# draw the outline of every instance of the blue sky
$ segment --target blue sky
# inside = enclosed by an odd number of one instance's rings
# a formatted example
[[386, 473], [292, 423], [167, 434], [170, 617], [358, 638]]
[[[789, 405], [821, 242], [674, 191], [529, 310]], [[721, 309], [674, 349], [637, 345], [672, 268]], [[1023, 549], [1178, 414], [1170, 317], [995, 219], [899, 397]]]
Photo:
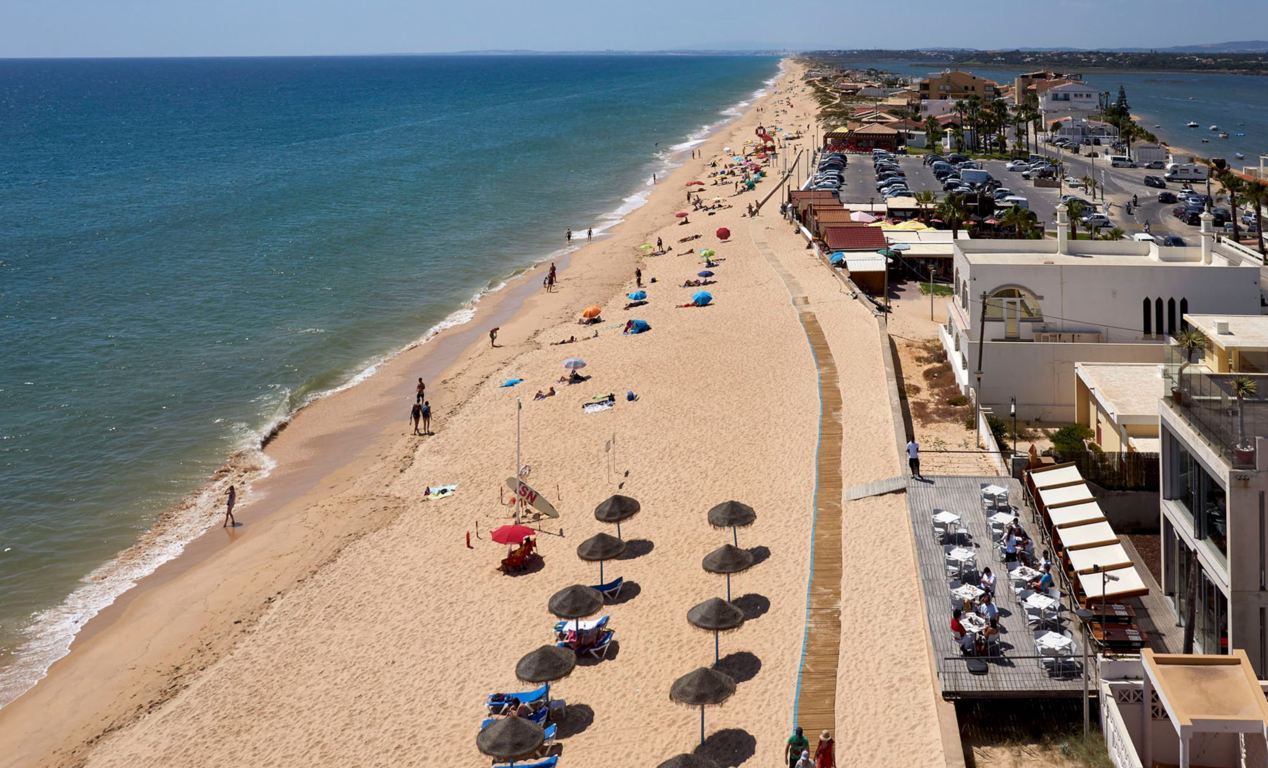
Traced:
[[[1268, 37], [1268, 3], [1261, 0], [1053, 0], [1046, 2], [960, 3], [943, 0], [909, 0], [895, 5], [843, 0], [723, 0], [538, 0], [141, 0], [0, 0], [0, 57], [264, 55], [342, 54], [507, 49], [564, 50], [790, 47], [966, 47], [991, 48], [1040, 46], [1109, 47], [1148, 47]], [[886, 9], [901, 10], [887, 22]]]

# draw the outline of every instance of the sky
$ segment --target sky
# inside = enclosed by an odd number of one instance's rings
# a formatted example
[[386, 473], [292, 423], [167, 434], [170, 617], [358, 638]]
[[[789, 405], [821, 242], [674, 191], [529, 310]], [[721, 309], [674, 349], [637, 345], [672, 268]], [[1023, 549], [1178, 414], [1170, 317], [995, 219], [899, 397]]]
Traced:
[[[332, 55], [443, 52], [502, 49], [573, 50], [757, 49], [974, 47], [990, 49], [1028, 47], [1159, 47], [1268, 37], [1268, 2], [1257, 0], [1059, 0], [982, 5], [934, 0], [908, 0], [896, 5], [846, 0], [693, 0], [280, 0], [0, 0], [0, 57]], [[886, 8], [902, 9], [888, 21]]]

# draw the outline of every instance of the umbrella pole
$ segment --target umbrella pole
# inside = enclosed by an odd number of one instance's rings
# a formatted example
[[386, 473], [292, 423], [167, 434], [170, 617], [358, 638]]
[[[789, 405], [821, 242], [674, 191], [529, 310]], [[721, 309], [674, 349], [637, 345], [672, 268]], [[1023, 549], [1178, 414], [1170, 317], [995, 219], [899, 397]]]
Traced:
[[719, 635], [719, 631], [715, 629], [715, 668], [720, 662]]
[[620, 521], [617, 521], [616, 526], [618, 534], [618, 538], [621, 538], [621, 534]]
[[700, 744], [703, 748], [705, 741], [705, 710], [704, 705], [701, 705], [700, 732]]
[[601, 559], [599, 562], [600, 579], [599, 580], [600, 585], [604, 585], [604, 569], [603, 562]]
[[729, 572], [726, 576], [727, 594], [727, 602], [731, 602], [731, 580]]
[[733, 537], [734, 545], [738, 548], [738, 532], [737, 528], [733, 525]]

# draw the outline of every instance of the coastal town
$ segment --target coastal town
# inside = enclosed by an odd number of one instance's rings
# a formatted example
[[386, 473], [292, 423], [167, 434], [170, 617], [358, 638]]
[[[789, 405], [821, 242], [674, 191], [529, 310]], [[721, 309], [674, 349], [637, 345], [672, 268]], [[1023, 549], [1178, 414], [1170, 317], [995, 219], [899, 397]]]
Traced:
[[782, 59], [777, 76], [724, 122], [670, 152], [670, 166], [648, 174], [644, 197], [608, 230], [587, 221], [559, 222], [561, 251], [510, 278], [464, 319], [381, 362], [362, 379], [306, 406], [261, 446], [271, 470], [248, 483], [236, 468], [216, 475], [214, 526], [82, 629], [73, 646], [28, 691], [0, 709], [0, 766], [464, 766], [685, 768], [897, 766], [1216, 768], [1268, 765], [1268, 289], [1263, 219], [1268, 203], [1268, 156], [1221, 155], [1221, 125], [1186, 127], [1192, 146], [1171, 146], [1132, 108], [1130, 91], [1098, 91], [1077, 72], [1035, 70], [1004, 81], [953, 67], [914, 78], [811, 53]]

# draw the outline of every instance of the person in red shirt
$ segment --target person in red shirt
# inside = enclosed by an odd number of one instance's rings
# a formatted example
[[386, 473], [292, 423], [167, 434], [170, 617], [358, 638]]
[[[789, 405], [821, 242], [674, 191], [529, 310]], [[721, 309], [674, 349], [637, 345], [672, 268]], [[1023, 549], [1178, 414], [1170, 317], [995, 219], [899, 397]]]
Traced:
[[836, 768], [834, 749], [835, 745], [830, 732], [827, 730], [823, 730], [815, 752], [815, 768]]
[[954, 609], [952, 618], [950, 624], [950, 628], [957, 643], [965, 654], [972, 654], [974, 650], [974, 643], [973, 636], [966, 631], [960, 620], [963, 611], [960, 608]]

